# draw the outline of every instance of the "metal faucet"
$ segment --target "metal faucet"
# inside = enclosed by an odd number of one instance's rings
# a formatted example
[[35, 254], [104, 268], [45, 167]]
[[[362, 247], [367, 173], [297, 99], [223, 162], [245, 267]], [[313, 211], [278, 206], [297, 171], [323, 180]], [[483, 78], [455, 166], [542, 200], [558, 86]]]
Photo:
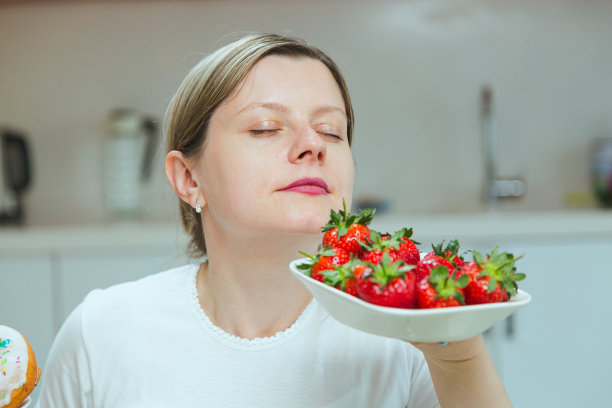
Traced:
[[510, 198], [518, 198], [524, 196], [526, 191], [526, 181], [519, 177], [507, 178], [500, 178], [498, 175], [497, 162], [498, 164], [498, 139], [495, 114], [492, 107], [493, 103], [493, 95], [490, 86], [483, 86], [481, 93], [481, 109], [482, 131], [485, 159], [485, 174], [484, 197], [489, 206], [493, 207], [497, 205], [501, 199]]

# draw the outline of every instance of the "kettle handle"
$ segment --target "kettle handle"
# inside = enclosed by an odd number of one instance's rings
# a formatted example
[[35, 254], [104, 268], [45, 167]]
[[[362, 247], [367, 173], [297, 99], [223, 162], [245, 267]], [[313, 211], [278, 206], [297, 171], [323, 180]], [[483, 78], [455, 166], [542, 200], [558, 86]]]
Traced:
[[152, 170], [152, 165], [156, 150], [157, 146], [158, 136], [158, 128], [157, 121], [152, 118], [148, 118], [144, 121], [143, 125], [146, 132], [147, 140], [145, 148], [144, 161], [143, 159], [141, 174], [142, 180], [147, 180], [150, 178]]
[[[4, 161], [5, 165], [9, 165], [13, 169], [8, 171], [8, 186], [18, 194], [22, 193], [31, 182], [31, 170], [28, 146], [25, 137], [17, 133], [6, 131], [3, 136], [4, 149], [1, 150], [5, 154]], [[11, 154], [6, 153], [11, 150]], [[15, 171], [16, 167], [19, 170]]]

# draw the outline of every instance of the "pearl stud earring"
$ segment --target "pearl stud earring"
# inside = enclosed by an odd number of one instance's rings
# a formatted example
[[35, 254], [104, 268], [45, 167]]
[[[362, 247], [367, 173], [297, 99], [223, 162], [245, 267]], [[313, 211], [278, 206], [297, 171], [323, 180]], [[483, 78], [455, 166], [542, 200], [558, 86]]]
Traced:
[[195, 206], [195, 210], [197, 214], [201, 213], [201, 207], [198, 201], [198, 199], [196, 199]]

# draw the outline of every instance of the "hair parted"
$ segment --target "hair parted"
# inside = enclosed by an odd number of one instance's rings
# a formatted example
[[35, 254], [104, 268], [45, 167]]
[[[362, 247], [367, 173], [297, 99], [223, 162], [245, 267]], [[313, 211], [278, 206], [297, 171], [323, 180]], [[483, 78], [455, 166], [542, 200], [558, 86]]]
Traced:
[[[209, 122], [216, 108], [226, 100], [258, 61], [269, 55], [280, 55], [294, 57], [309, 57], [320, 61], [329, 69], [339, 88], [344, 101], [347, 118], [347, 137], [350, 145], [352, 141], [354, 120], [352, 107], [348, 89], [339, 68], [326, 53], [301, 39], [272, 33], [247, 35], [215, 51], [200, 61], [186, 76], [170, 103], [166, 112], [165, 121], [166, 153], [175, 150], [180, 151], [186, 158], [193, 158], [200, 154], [203, 148]], [[190, 239], [188, 254], [196, 258], [206, 255], [206, 247], [201, 218], [189, 204], [179, 199], [179, 207], [182, 224]]]

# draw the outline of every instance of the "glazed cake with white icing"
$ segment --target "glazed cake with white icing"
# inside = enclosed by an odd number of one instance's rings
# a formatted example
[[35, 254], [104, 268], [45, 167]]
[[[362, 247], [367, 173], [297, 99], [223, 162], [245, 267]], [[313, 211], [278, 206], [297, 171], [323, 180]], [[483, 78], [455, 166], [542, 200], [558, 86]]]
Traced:
[[0, 407], [5, 408], [15, 408], [19, 407], [33, 390], [40, 376], [40, 370], [37, 365], [30, 345], [26, 339], [17, 331], [7, 326], [0, 325]]

